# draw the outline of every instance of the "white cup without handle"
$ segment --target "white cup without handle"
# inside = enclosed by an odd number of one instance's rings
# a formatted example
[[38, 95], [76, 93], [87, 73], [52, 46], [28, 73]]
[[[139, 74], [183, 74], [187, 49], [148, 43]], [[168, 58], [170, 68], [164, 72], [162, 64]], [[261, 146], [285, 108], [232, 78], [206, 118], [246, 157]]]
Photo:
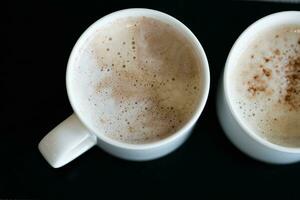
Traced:
[[[57, 168], [66, 164], [97, 144], [100, 147], [105, 151], [117, 157], [128, 160], [141, 161], [149, 160], [161, 157], [171, 152], [177, 148], [187, 139], [190, 134], [192, 129], [200, 115], [205, 105], [208, 96], [210, 80], [209, 69], [208, 62], [204, 51], [200, 43], [190, 30], [186, 26], [176, 19], [168, 15], [158, 11], [147, 9], [125, 9], [108, 15], [100, 19], [93, 24], [84, 32], [75, 45], [70, 56], [68, 63], [66, 77], [66, 83], [68, 96], [74, 112], [71, 116], [64, 121], [55, 128], [42, 139], [38, 146], [40, 151], [44, 157], [52, 167]], [[93, 130], [87, 118], [79, 114], [75, 103], [78, 99], [74, 98], [73, 92], [69, 86], [70, 78], [73, 74], [73, 67], [75, 59], [80, 52], [79, 50], [89, 36], [100, 27], [117, 19], [125, 18], [132, 16], [144, 16], [153, 18], [169, 24], [181, 32], [190, 42], [194, 47], [201, 64], [201, 85], [199, 85], [202, 93], [195, 112], [189, 121], [179, 130], [168, 137], [159, 141], [147, 144], [130, 144], [117, 141], [105, 136], [103, 133]]]
[[286, 164], [300, 161], [300, 148], [290, 148], [274, 144], [261, 137], [252, 130], [250, 130], [240, 118], [233, 108], [232, 102], [229, 95], [229, 85], [228, 87], [231, 72], [236, 65], [241, 55], [248, 46], [252, 39], [256, 37], [259, 32], [276, 26], [285, 25], [300, 25], [300, 12], [296, 11], [287, 11], [273, 14], [260, 19], [250, 26], [242, 33], [233, 46], [228, 56], [225, 66], [224, 72], [219, 84], [217, 99], [217, 109], [219, 120], [227, 136], [234, 145], [243, 152], [253, 158], [264, 162], [276, 164]]

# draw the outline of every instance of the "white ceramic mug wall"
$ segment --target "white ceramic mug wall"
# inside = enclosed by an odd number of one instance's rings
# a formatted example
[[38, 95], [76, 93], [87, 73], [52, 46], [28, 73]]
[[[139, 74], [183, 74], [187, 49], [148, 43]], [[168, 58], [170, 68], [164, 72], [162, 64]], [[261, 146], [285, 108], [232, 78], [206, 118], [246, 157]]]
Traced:
[[229, 87], [228, 86], [231, 72], [235, 66], [237, 66], [238, 59], [247, 47], [250, 41], [255, 37], [257, 33], [275, 26], [294, 24], [300, 24], [300, 12], [296, 11], [287, 11], [273, 14], [265, 17], [257, 21], [246, 29], [237, 40], [233, 46], [228, 56], [225, 66], [224, 72], [219, 84], [217, 99], [217, 110], [219, 119], [226, 134], [233, 144], [243, 152], [252, 157], [261, 161], [278, 164], [285, 164], [300, 161], [300, 148], [290, 148], [276, 145], [260, 137], [252, 130], [248, 129], [233, 108], [233, 106], [228, 91]]
[[[187, 139], [190, 134], [192, 129], [200, 115], [205, 105], [208, 96], [210, 80], [208, 62], [204, 51], [200, 43], [190, 30], [183, 24], [176, 19], [168, 15], [158, 11], [147, 9], [127, 9], [112, 13], [100, 19], [92, 25], [84, 32], [75, 45], [70, 56], [68, 63], [66, 77], [66, 83], [68, 96], [74, 112], [71, 116], [64, 121], [55, 128], [42, 139], [39, 145], [39, 150], [52, 167], [58, 168], [64, 165], [71, 161], [92, 147], [97, 145], [107, 152], [113, 155], [123, 159], [139, 161], [155, 159], [165, 155], [171, 152], [177, 148]], [[201, 83], [202, 95], [195, 113], [192, 117], [180, 130], [168, 137], [159, 141], [147, 144], [133, 144], [123, 143], [109, 138], [102, 133], [92, 129], [88, 120], [78, 112], [74, 102], [78, 101], [74, 97], [74, 93], [69, 86], [70, 78], [73, 74], [73, 66], [75, 62], [75, 58], [78, 56], [80, 47], [84, 44], [85, 40], [100, 27], [117, 19], [129, 17], [130, 16], [144, 16], [151, 17], [171, 25], [182, 33], [186, 37], [195, 48], [202, 66]]]

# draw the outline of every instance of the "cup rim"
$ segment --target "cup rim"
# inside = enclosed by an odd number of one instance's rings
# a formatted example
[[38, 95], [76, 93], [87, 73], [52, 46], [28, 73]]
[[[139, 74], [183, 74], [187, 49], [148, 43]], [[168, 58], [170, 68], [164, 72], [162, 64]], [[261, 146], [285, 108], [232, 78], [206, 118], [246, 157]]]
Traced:
[[284, 12], [279, 12], [271, 14], [261, 18], [253, 23], [245, 29], [235, 42], [232, 47], [228, 55], [225, 65], [223, 79], [223, 85], [225, 100], [234, 118], [245, 133], [246, 134], [247, 134], [253, 139], [259, 143], [271, 149], [283, 152], [292, 153], [300, 153], [300, 147], [288, 147], [273, 143], [263, 138], [257, 134], [256, 135], [255, 131], [246, 126], [244, 121], [239, 116], [233, 107], [232, 102], [232, 101], [229, 96], [228, 77], [228, 73], [230, 64], [233, 56], [234, 50], [239, 44], [244, 37], [249, 33], [247, 32], [253, 31], [254, 27], [265, 21], [275, 17], [282, 16], [296, 15], [300, 17], [300, 11], [282, 11]]
[[[74, 112], [90, 132], [95, 134], [98, 138], [107, 143], [120, 148], [138, 150], [142, 150], [155, 148], [166, 144], [171, 143], [188, 132], [193, 126], [196, 122], [200, 116], [203, 110], [208, 98], [210, 83], [210, 77], [209, 66], [208, 61], [206, 55], [202, 46], [195, 35], [181, 22], [175, 18], [165, 13], [155, 10], [144, 8], [129, 8], [117, 11], [116, 11], [102, 17], [90, 25], [81, 35], [75, 44], [72, 50], [68, 60], [66, 72], [66, 84], [67, 94], [72, 108]], [[202, 67], [201, 71], [203, 75], [203, 82], [205, 85], [203, 88], [199, 101], [198, 105], [192, 117], [178, 130], [169, 136], [160, 140], [154, 142], [142, 144], [134, 144], [123, 142], [116, 140], [110, 138], [102, 133], [99, 133], [89, 125], [88, 120], [81, 116], [76, 108], [70, 87], [70, 80], [71, 66], [75, 58], [75, 55], [79, 48], [81, 43], [85, 40], [88, 33], [94, 31], [103, 20], [108, 18], [112, 18], [118, 15], [123, 14], [127, 16], [132, 16], [132, 13], [144, 13], [145, 16], [153, 15], [160, 16], [175, 24], [181, 28], [186, 36], [188, 34], [192, 41], [195, 45], [195, 48], [199, 57], [202, 61]]]

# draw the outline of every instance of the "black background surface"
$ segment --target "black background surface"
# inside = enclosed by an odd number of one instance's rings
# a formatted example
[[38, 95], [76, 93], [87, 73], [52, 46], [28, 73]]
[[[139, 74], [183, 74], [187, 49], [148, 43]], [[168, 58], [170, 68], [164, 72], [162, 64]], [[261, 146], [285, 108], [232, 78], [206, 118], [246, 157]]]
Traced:
[[[265, 15], [284, 10], [300, 10], [300, 4], [261, 3], [229, 1], [225, 3], [178, 0], [162, 1], [107, 1], [99, 0], [91, 2], [84, 1], [56, 2], [6, 1], [1, 10], [1, 65], [0, 82], [1, 96], [0, 171], [0, 198], [47, 198], [51, 199], [58, 198], [97, 198], [108, 199], [107, 196], [123, 198], [127, 197], [156, 198], [194, 197], [249, 198], [263, 196], [299, 199], [300, 164], [280, 166], [264, 164], [247, 157], [236, 149], [225, 137], [217, 119], [215, 108], [215, 96], [217, 83], [229, 51], [234, 42], [243, 30], [252, 23]], [[208, 101], [192, 135], [185, 144], [172, 154], [158, 160], [137, 163], [120, 160], [105, 153], [100, 149], [95, 147], [69, 164], [59, 169], [52, 169], [38, 151], [37, 145], [44, 135], [72, 113], [65, 89], [65, 69], [70, 52], [76, 41], [87, 27], [103, 16], [117, 10], [132, 7], [140, 7], [156, 9], [167, 13], [177, 18], [190, 28], [200, 41], [207, 55], [211, 72], [211, 87]]]

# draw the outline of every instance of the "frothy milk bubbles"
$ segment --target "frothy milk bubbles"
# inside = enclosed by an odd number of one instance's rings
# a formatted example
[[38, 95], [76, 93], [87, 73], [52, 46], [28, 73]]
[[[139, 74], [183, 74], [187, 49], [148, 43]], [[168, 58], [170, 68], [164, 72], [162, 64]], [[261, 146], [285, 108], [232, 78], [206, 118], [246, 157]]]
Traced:
[[71, 87], [78, 89], [80, 98], [79, 111], [89, 113], [89, 117], [95, 129], [113, 139], [129, 143], [147, 143], [159, 140], [168, 136], [180, 129], [193, 115], [200, 97], [200, 64], [192, 46], [185, 37], [170, 25], [148, 17], [129, 17], [125, 19], [119, 19], [107, 26], [99, 29], [87, 40], [86, 45], [82, 47], [80, 57], [77, 58], [76, 78], [72, 79]]
[[296, 147], [300, 147], [300, 26], [294, 26], [290, 25], [286, 26], [275, 27], [264, 32], [258, 34], [239, 59], [238, 63], [232, 75], [233, 78], [230, 81], [230, 97], [233, 101], [234, 108], [246, 123], [252, 129], [261, 136], [273, 143], [285, 146]]

